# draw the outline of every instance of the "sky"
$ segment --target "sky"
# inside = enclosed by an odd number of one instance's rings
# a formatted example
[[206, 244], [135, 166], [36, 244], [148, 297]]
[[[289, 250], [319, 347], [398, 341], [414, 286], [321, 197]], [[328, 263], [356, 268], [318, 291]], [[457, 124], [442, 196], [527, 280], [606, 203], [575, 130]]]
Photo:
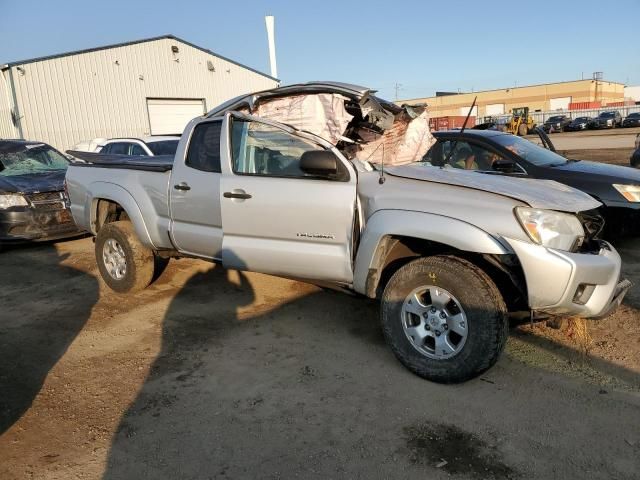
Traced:
[[640, 0], [592, 1], [539, 0], [526, 2], [508, 1], [441, 1], [415, 0], [323, 1], [185, 0], [180, 1], [150, 0], [0, 0], [0, 64], [13, 61], [167, 34], [171, 34], [269, 74], [268, 48], [264, 19], [266, 14], [275, 15], [278, 76], [284, 84], [316, 80], [334, 80], [364, 85], [378, 90], [381, 96], [391, 99], [403, 99], [429, 96], [438, 91], [472, 91], [588, 78], [595, 71], [603, 71], [605, 79], [640, 86], [640, 42], [638, 24], [640, 17]]

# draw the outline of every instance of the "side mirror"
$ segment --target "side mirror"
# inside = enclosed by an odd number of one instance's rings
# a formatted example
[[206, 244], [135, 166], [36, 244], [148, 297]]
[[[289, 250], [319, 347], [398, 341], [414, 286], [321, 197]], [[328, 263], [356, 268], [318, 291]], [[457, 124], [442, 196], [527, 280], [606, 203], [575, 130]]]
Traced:
[[492, 170], [503, 173], [514, 173], [518, 171], [516, 163], [509, 160], [498, 159], [493, 162], [492, 166]]
[[338, 160], [333, 152], [325, 150], [321, 151], [307, 151], [302, 154], [300, 161], [300, 168], [303, 172], [314, 175], [324, 176], [335, 175], [338, 169]]

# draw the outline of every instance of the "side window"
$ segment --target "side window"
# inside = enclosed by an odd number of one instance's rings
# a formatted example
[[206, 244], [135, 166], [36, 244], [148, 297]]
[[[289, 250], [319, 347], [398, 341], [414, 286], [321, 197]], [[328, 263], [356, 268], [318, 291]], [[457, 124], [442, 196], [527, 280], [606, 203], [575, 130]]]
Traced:
[[460, 141], [456, 142], [452, 140], [448, 140], [442, 143], [442, 155], [443, 159], [447, 158], [452, 148], [454, 149], [449, 159], [448, 164], [449, 167], [469, 170], [476, 170], [489, 171], [493, 170], [492, 165], [497, 160], [505, 160], [501, 155], [486, 148], [475, 144], [464, 141]]
[[232, 152], [233, 172], [240, 174], [261, 175], [285, 177], [313, 177], [315, 176], [304, 172], [300, 169], [300, 158], [304, 152], [324, 149], [314, 143], [298, 137], [278, 128], [257, 122], [233, 119], [232, 130]]
[[132, 143], [131, 146], [130, 151], [130, 155], [141, 156], [147, 156], [147, 154], [145, 150], [140, 145], [136, 143]]
[[443, 161], [442, 156], [442, 141], [436, 141], [428, 151], [423, 158], [422, 161], [433, 166], [441, 166]]
[[110, 148], [108, 153], [113, 154], [128, 155], [129, 153], [129, 143], [125, 142], [116, 142], [108, 145]]
[[479, 170], [480, 167], [477, 161], [476, 152], [468, 142], [464, 141], [447, 140], [447, 141], [442, 142], [442, 152], [443, 162], [447, 160], [447, 166], [455, 168], [470, 170]]
[[208, 172], [221, 172], [220, 149], [220, 141], [222, 121], [215, 121], [200, 124], [195, 127], [189, 146], [185, 163], [188, 166], [195, 169]]
[[109, 154], [111, 149], [111, 144], [106, 144], [97, 151], [98, 153], [105, 154]]

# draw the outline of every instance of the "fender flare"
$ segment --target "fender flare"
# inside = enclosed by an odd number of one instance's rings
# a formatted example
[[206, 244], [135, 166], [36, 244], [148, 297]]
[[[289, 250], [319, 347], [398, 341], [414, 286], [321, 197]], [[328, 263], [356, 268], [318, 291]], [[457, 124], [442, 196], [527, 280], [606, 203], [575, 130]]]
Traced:
[[155, 247], [150, 236], [140, 208], [132, 195], [125, 189], [119, 185], [107, 182], [94, 182], [88, 187], [88, 191], [91, 192], [91, 196], [87, 198], [85, 212], [88, 212], [87, 224], [90, 225], [91, 231], [95, 236], [97, 234], [96, 227], [97, 205], [99, 200], [109, 200], [117, 203], [124, 209], [132, 223], [140, 241], [154, 249]]
[[462, 251], [486, 254], [506, 254], [513, 253], [509, 247], [497, 240], [494, 236], [472, 224], [450, 217], [434, 214], [415, 211], [395, 210], [381, 210], [376, 212], [368, 219], [362, 235], [355, 262], [353, 287], [355, 291], [373, 298], [375, 294], [387, 252], [388, 240], [395, 236], [409, 237], [426, 240], [449, 246]]

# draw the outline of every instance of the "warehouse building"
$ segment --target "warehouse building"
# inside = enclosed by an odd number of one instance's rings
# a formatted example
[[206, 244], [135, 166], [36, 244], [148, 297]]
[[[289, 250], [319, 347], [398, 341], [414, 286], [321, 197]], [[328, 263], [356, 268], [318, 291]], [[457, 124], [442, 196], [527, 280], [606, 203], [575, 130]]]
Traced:
[[280, 80], [171, 35], [9, 63], [0, 66], [0, 138], [23, 138], [47, 142], [64, 151], [79, 142], [98, 137], [113, 137], [180, 134], [188, 121], [234, 96], [278, 86]]
[[438, 92], [434, 97], [417, 98], [398, 101], [397, 103], [428, 103], [431, 117], [466, 116], [476, 96], [477, 100], [472, 116], [478, 117], [497, 116], [511, 113], [513, 108], [528, 107], [531, 112], [545, 112], [563, 110], [592, 109], [610, 106], [621, 106], [625, 103], [624, 84], [594, 78], [590, 79], [500, 89], [467, 93]]

